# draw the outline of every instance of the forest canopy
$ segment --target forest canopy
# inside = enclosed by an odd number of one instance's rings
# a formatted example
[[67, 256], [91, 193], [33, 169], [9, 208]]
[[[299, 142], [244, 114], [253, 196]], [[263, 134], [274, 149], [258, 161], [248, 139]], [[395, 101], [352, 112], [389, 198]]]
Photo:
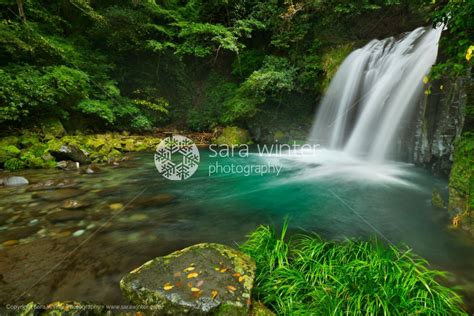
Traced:
[[63, 0], [53, 1], [17, 0], [0, 0], [1, 17], [0, 30], [0, 123], [9, 128], [33, 126], [50, 119], [61, 120], [68, 130], [146, 130], [170, 124], [193, 130], [207, 130], [231, 124], [249, 124], [263, 115], [271, 115], [275, 110], [292, 115], [308, 116], [340, 63], [351, 50], [366, 43], [368, 39], [393, 35], [424, 25], [439, 22], [449, 23], [454, 34], [448, 41], [449, 65], [439, 71], [463, 71], [462, 58], [469, 46], [469, 34], [466, 30], [472, 29], [472, 3], [398, 0], [353, 1], [307, 0], [296, 1], [258, 0], [242, 1], [215, 0], [165, 1], [143, 0], [114, 1], [102, 0]]

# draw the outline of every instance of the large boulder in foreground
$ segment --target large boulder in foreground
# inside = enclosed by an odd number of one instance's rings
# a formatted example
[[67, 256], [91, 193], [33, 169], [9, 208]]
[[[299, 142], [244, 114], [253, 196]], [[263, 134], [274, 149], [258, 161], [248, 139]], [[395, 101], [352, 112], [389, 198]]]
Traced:
[[132, 304], [153, 306], [157, 314], [180, 315], [184, 314], [201, 315], [207, 314], [220, 315], [246, 315], [250, 312], [251, 300], [251, 290], [253, 286], [256, 266], [254, 261], [247, 255], [224, 245], [209, 243], [201, 243], [172, 253], [166, 256], [155, 258], [129, 273], [121, 280], [120, 285], [124, 295]]

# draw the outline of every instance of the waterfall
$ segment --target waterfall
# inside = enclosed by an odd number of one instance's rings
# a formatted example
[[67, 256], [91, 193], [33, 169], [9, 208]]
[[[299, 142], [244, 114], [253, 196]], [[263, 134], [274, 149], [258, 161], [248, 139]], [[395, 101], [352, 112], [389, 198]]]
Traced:
[[350, 155], [364, 157], [371, 161], [382, 161], [389, 158], [391, 151], [395, 146], [401, 123], [411, 117], [414, 112], [416, 104], [423, 91], [423, 77], [428, 74], [437, 57], [438, 45], [442, 27], [436, 29], [420, 27], [398, 39], [392, 37], [382, 40], [373, 40], [362, 48], [356, 50], [349, 55], [342, 64], [331, 82], [326, 94], [320, 104], [310, 135], [309, 140], [330, 149], [341, 150]]

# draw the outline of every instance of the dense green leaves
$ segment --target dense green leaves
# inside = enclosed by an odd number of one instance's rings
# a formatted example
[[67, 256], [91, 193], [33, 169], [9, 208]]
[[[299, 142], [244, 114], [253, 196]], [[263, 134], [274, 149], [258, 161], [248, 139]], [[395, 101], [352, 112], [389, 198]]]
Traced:
[[[446, 22], [451, 36], [447, 39], [449, 60], [439, 67], [441, 72], [453, 68], [458, 74], [468, 64], [464, 56], [470, 40], [472, 5], [454, 1], [444, 4], [429, 4], [425, 1], [389, 0], [338, 1], [320, 0], [280, 1], [274, 0], [153, 1], [149, 0], [117, 1], [62, 0], [56, 1], [23, 1], [26, 20], [19, 17], [17, 1], [1, 0], [0, 5], [0, 119], [5, 127], [20, 123], [24, 126], [39, 124], [46, 116], [73, 122], [81, 122], [80, 126], [93, 129], [145, 129], [171, 123], [198, 130], [211, 129], [219, 125], [250, 123], [251, 118], [262, 111], [275, 111], [285, 102], [304, 99], [306, 109], [311, 109], [344, 58], [351, 49], [373, 37], [369, 32], [362, 40], [353, 27], [371, 15], [382, 20], [386, 16], [409, 16], [420, 7], [435, 8], [435, 22]], [[391, 35], [408, 30], [392, 24], [386, 34]], [[373, 19], [367, 19], [368, 29], [377, 29]]]
[[448, 29], [445, 32], [449, 33], [441, 37], [441, 45], [446, 53], [446, 62], [436, 65], [432, 72], [432, 76], [436, 78], [447, 74], [457, 76], [464, 75], [470, 61], [466, 59], [466, 54], [470, 46], [474, 44], [474, 37], [473, 33], [474, 27], [474, 1], [465, 1], [449, 0], [446, 5], [438, 5], [433, 14], [433, 26], [437, 26], [442, 25]]

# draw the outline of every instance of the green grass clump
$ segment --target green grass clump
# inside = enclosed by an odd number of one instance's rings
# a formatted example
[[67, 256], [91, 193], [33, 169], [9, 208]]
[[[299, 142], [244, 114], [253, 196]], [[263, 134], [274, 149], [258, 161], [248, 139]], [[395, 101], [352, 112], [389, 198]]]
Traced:
[[348, 315], [359, 314], [382, 315], [410, 315], [414, 314], [431, 315], [467, 315], [462, 308], [462, 298], [452, 290], [440, 284], [437, 280], [446, 277], [446, 272], [428, 269], [428, 262], [406, 250], [400, 250], [393, 246], [387, 247], [376, 241], [365, 242], [348, 240], [343, 242], [324, 241], [313, 235], [299, 235], [286, 242], [285, 235], [287, 228], [286, 223], [279, 237], [273, 229], [266, 226], [261, 226], [248, 236], [248, 240], [241, 246], [241, 250], [253, 257], [257, 264], [257, 275], [253, 294], [266, 305], [274, 309], [280, 315]]

